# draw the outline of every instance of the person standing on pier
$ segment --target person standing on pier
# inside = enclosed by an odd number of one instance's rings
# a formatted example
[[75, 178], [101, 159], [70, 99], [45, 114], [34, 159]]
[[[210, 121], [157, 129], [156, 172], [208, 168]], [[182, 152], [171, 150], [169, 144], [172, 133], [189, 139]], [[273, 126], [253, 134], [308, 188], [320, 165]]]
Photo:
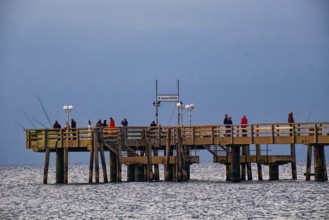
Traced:
[[288, 116], [288, 123], [293, 124], [294, 123], [293, 112], [290, 112]]
[[229, 129], [227, 129], [231, 126], [228, 125], [228, 121], [229, 119], [228, 114], [225, 114], [225, 117], [223, 122], [225, 126], [226, 129], [227, 127], [226, 132], [227, 133], [229, 133]]
[[96, 124], [96, 127], [102, 127], [102, 121], [103, 120], [99, 119]]
[[155, 121], [151, 121], [153, 122], [150, 124], [150, 128], [151, 127], [157, 126], [156, 125]]
[[[290, 125], [290, 127], [294, 126], [292, 124], [294, 123], [293, 112], [290, 112], [288, 116], [288, 122]], [[292, 136], [292, 129], [290, 129], [290, 136]]]
[[128, 126], [128, 122], [126, 118], [125, 118], [121, 121], [121, 125], [124, 127], [127, 127]]
[[[71, 132], [74, 133], [70, 135], [74, 136], [78, 136], [75, 134], [76, 128], [76, 122], [72, 117], [71, 122], [71, 130], [72, 128]], [[75, 137], [72, 139], [74, 140], [77, 138]]]
[[59, 124], [57, 120], [56, 120], [53, 126], [53, 128], [61, 128], [61, 125]]
[[248, 121], [246, 117], [246, 115], [243, 115], [242, 119], [241, 120], [241, 124], [242, 132], [243, 132], [242, 136], [247, 136], [247, 130], [245, 128], [247, 127]]
[[111, 116], [110, 120], [109, 127], [115, 127], [115, 122], [113, 118]]
[[[232, 117], [229, 117], [228, 120], [228, 127], [230, 128], [229, 131], [230, 132], [232, 132], [233, 127], [232, 129], [233, 120], [232, 122]], [[230, 134], [229, 135], [230, 137]]]
[[102, 125], [103, 127], [107, 127], [108, 125], [107, 124], [107, 120], [104, 120]]

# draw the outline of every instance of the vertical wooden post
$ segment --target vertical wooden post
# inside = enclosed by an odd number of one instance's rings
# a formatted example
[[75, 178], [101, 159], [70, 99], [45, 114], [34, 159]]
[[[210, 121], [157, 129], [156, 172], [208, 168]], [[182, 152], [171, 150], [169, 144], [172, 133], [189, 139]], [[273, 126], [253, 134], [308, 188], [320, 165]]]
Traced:
[[149, 182], [153, 180], [152, 164], [151, 146], [148, 142], [146, 148], [147, 164], [147, 181], [149, 181]]
[[269, 180], [279, 180], [279, 165], [277, 164], [273, 164], [269, 165]]
[[[154, 174], [154, 179], [155, 181], [159, 181], [160, 180], [159, 171], [159, 164], [155, 164], [153, 165], [154, 167], [154, 172], [153, 176]], [[159, 150], [155, 149], [153, 151], [153, 156], [158, 156], [158, 151]]]
[[[185, 161], [185, 166], [186, 178], [184, 179], [189, 180], [190, 178], [190, 162], [187, 162]], [[190, 155], [190, 150], [189, 146], [185, 146], [185, 159]]]
[[44, 169], [43, 184], [47, 184], [48, 176], [49, 164], [50, 154], [50, 150], [48, 146], [46, 146], [45, 159]]
[[314, 169], [315, 181], [323, 182], [328, 180], [326, 166], [325, 160], [325, 156], [324, 145], [314, 145]]
[[145, 180], [144, 175], [144, 165], [141, 165], [139, 164], [135, 166], [135, 181], [142, 182], [146, 181]]
[[292, 179], [296, 180], [297, 178], [297, 174], [296, 159], [295, 144], [290, 144], [291, 160], [292, 160], [291, 164], [292, 174]]
[[117, 182], [121, 182], [122, 180], [122, 153], [121, 155], [122, 151], [122, 147], [121, 142], [120, 140], [117, 147]]
[[90, 134], [91, 136], [92, 145], [90, 149], [90, 154], [89, 169], [89, 183], [92, 183], [93, 181], [93, 173], [94, 157], [94, 132], [93, 132]]
[[104, 183], [107, 183], [108, 181], [107, 173], [106, 164], [104, 150], [104, 145], [103, 141], [101, 141], [100, 146], [100, 150], [101, 162], [102, 166], [103, 176]]
[[110, 182], [116, 182], [117, 180], [117, 164], [116, 159], [117, 161], [117, 157], [116, 153], [111, 150], [109, 151], [110, 163]]
[[[241, 162], [241, 181], [245, 181], [246, 179], [246, 162], [245, 160], [242, 164]], [[242, 146], [242, 157], [243, 155], [245, 159], [246, 157], [246, 147], [244, 146]]]
[[240, 146], [231, 146], [231, 181], [236, 182], [240, 182], [241, 178], [240, 177], [240, 164], [241, 166], [240, 159]]
[[98, 147], [99, 141], [98, 143], [99, 138], [98, 137], [99, 133], [96, 129], [94, 132], [94, 144], [93, 142], [94, 148], [94, 155], [95, 159], [94, 157], [95, 169], [95, 182], [98, 183], [99, 183], [99, 162]]
[[182, 129], [178, 128], [178, 133], [177, 131], [178, 139], [176, 154], [176, 181], [178, 182], [182, 181], [182, 149], [181, 151], [182, 145], [181, 130]]
[[128, 182], [135, 181], [135, 165], [130, 164], [130, 165], [127, 166], [127, 180]]
[[227, 146], [226, 149], [227, 149], [226, 154], [226, 159], [227, 163], [225, 164], [226, 168], [226, 181], [231, 181], [231, 164], [229, 163], [229, 159], [231, 155], [230, 156], [231, 151], [231, 147], [229, 146]]
[[68, 147], [65, 147], [64, 150], [64, 183], [67, 184], [68, 182]]
[[310, 180], [311, 172], [312, 155], [312, 145], [309, 144], [307, 147], [307, 154], [306, 169], [306, 180]]
[[64, 148], [57, 148], [56, 151], [56, 183], [64, 183]]
[[258, 156], [262, 155], [261, 154], [261, 149], [260, 144], [256, 144], [256, 156], [257, 164], [258, 176], [258, 180], [263, 180], [262, 170], [262, 166], [261, 165], [258, 161]]
[[245, 150], [246, 160], [247, 172], [247, 176], [249, 181], [252, 180], [252, 174], [251, 163], [248, 162], [248, 160], [250, 156], [250, 146], [248, 145], [243, 147], [246, 149]]
[[169, 178], [170, 176], [170, 172], [172, 176], [172, 166], [170, 164], [170, 155], [171, 149], [170, 151], [171, 141], [171, 130], [172, 129], [168, 128], [167, 133], [167, 140], [165, 154], [166, 156], [165, 169], [164, 173], [165, 177], [165, 181], [171, 181], [173, 180]]

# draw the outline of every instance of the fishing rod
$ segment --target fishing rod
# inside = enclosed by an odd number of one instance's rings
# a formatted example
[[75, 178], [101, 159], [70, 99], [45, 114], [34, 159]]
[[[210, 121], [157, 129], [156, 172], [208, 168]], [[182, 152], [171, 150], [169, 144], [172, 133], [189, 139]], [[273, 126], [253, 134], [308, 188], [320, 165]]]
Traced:
[[26, 129], [23, 125], [16, 121], [14, 122], [25, 130]]
[[301, 107], [296, 115], [295, 120], [296, 121], [297, 121], [297, 117], [298, 118], [300, 113], [302, 109]]
[[306, 121], [307, 123], [312, 113], [312, 110], [311, 110], [308, 115]]
[[36, 94], [38, 100], [43, 110], [43, 111], [45, 114], [49, 123], [50, 127], [52, 127], [50, 120], [44, 106], [39, 96]]
[[36, 119], [34, 119], [36, 122], [45, 128], [47, 128], [47, 126], [46, 126], [42, 123]]
[[36, 127], [35, 125], [32, 121], [23, 110], [22, 112], [26, 118], [32, 125], [35, 129]]

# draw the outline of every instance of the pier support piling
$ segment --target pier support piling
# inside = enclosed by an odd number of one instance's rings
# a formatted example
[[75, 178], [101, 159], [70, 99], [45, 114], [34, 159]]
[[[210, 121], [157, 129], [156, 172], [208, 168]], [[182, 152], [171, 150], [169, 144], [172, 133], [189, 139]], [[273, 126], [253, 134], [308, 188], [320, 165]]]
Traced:
[[262, 166], [258, 161], [258, 156], [262, 155], [261, 154], [261, 149], [260, 144], [256, 144], [256, 154], [257, 166], [258, 176], [258, 180], [263, 180], [262, 170]]
[[130, 182], [135, 181], [135, 165], [131, 165], [133, 164], [127, 166], [127, 181]]
[[56, 148], [56, 183], [64, 183], [64, 149], [62, 148]]
[[310, 180], [311, 175], [311, 171], [312, 155], [312, 147], [313, 149], [312, 145], [308, 145], [307, 148], [307, 154], [306, 169], [306, 180]]
[[269, 180], [279, 180], [279, 165], [277, 164], [273, 164], [269, 165]]
[[43, 184], [47, 184], [48, 176], [49, 165], [50, 153], [49, 147], [46, 147], [45, 157], [44, 172], [43, 180]]
[[240, 146], [232, 146], [231, 149], [231, 181], [234, 182], [239, 182], [241, 181], [240, 174]]
[[117, 180], [117, 157], [116, 153], [110, 150], [109, 152], [110, 162], [110, 182], [116, 182]]
[[315, 145], [314, 148], [314, 169], [315, 181], [321, 182], [328, 181], [327, 172], [325, 160], [325, 155], [324, 146], [322, 145]]
[[297, 173], [296, 158], [295, 144], [290, 144], [291, 158], [292, 162], [291, 163], [292, 175], [292, 179], [296, 180], [297, 178]]

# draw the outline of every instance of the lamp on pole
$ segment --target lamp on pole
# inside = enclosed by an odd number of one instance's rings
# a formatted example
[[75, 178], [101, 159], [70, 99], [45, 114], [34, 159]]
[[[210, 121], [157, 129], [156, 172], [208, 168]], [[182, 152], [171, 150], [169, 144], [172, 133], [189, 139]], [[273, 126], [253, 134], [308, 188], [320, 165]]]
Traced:
[[182, 104], [184, 103], [180, 102], [177, 102], [176, 105], [178, 108], [178, 126], [182, 126], [183, 124], [183, 119], [182, 108]]
[[[64, 111], [67, 112], [67, 123], [70, 123], [69, 122], [69, 118], [70, 120], [69, 115], [72, 110], [73, 110], [73, 106], [71, 105], [64, 105], [63, 108]], [[68, 125], [70, 124], [68, 124], [66, 124]]]
[[191, 127], [191, 123], [192, 117], [191, 113], [195, 107], [195, 104], [191, 103], [192, 104], [187, 104], [185, 107], [189, 114], [189, 124]]

